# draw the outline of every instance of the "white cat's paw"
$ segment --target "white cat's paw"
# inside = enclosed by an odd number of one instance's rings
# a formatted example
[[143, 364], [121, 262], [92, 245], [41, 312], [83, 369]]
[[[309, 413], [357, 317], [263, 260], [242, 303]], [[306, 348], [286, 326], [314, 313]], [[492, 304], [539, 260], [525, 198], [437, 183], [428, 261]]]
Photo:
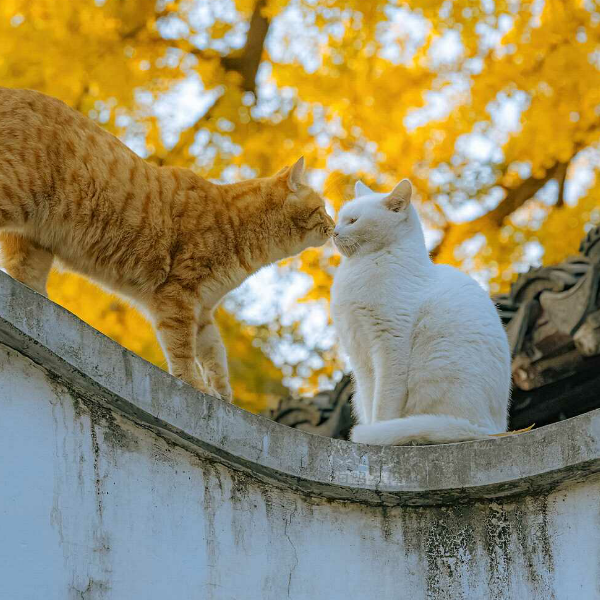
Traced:
[[352, 429], [350, 437], [351, 441], [358, 443], [368, 443], [366, 439], [366, 435], [368, 426], [362, 425], [357, 425]]

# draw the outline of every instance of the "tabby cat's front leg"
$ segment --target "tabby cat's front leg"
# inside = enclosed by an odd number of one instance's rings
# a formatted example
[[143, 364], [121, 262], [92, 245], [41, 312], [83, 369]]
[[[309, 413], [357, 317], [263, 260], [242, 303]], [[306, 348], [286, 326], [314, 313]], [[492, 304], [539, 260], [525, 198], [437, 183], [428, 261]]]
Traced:
[[212, 394], [213, 390], [204, 382], [196, 361], [196, 335], [197, 329], [195, 304], [192, 299], [185, 299], [184, 295], [176, 290], [165, 293], [153, 299], [150, 309], [152, 314], [157, 335], [167, 361], [170, 373], [183, 380], [204, 393]]
[[200, 314], [196, 344], [196, 356], [207, 378], [209, 384], [215, 389], [217, 393], [223, 400], [232, 401], [232, 392], [229, 381], [228, 369], [226, 351], [217, 327], [210, 312]]

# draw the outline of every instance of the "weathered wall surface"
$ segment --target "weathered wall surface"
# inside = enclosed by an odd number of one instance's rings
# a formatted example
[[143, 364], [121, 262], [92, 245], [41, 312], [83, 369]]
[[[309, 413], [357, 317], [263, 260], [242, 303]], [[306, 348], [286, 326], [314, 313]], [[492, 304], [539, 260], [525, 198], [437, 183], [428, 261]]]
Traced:
[[575, 599], [600, 598], [600, 411], [514, 438], [436, 447], [379, 449], [319, 438], [283, 427], [201, 395], [118, 347], [51, 303], [0, 274], [0, 598], [11, 600], [172, 598], [218, 600], [488, 598]]

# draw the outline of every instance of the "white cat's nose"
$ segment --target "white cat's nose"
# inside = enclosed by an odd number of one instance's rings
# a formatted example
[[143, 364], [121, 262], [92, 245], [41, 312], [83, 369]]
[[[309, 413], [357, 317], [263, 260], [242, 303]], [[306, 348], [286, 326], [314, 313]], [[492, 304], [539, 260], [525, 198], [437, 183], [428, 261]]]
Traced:
[[336, 226], [336, 228], [334, 228], [333, 235], [334, 238], [338, 237], [339, 233]]

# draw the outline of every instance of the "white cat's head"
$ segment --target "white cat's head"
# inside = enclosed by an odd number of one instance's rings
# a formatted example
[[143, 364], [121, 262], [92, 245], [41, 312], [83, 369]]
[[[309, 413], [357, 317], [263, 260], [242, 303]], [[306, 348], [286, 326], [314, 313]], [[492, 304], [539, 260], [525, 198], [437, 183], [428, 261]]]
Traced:
[[334, 231], [334, 243], [343, 255], [348, 256], [355, 254], [365, 254], [378, 251], [395, 243], [414, 227], [416, 217], [416, 211], [411, 205], [412, 186], [409, 180], [404, 179], [389, 193], [376, 193], [360, 181], [355, 184], [355, 198], [343, 206], [338, 215], [338, 221]]

